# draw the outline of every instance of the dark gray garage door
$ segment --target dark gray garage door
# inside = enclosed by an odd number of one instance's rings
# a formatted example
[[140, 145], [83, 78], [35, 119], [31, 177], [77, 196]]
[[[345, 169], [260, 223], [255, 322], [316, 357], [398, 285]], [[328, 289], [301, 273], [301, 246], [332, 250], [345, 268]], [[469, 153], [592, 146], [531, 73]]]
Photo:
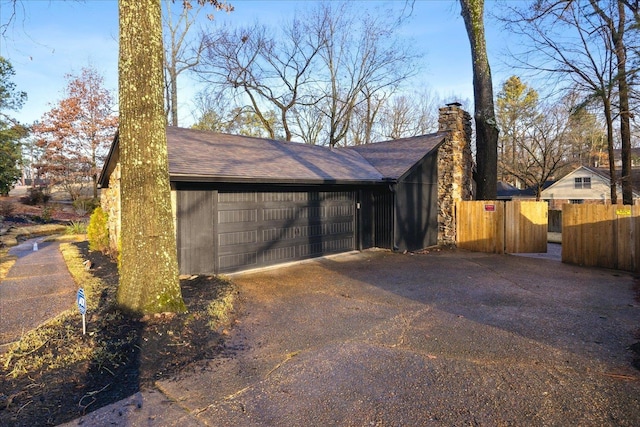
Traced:
[[221, 272], [235, 271], [353, 250], [355, 246], [355, 207], [354, 192], [300, 191], [302, 192], [217, 192], [216, 212], [217, 270]]
[[351, 191], [239, 192], [204, 190], [179, 190], [177, 196], [178, 220], [177, 244], [181, 274], [204, 274], [230, 272], [347, 251], [355, 249], [355, 193]]

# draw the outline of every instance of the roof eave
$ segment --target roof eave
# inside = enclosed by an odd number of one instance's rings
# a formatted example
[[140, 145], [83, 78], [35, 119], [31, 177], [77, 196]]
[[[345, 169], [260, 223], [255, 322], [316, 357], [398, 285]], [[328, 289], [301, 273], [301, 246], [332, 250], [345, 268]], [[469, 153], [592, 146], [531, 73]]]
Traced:
[[119, 129], [117, 129], [112, 143], [107, 156], [103, 165], [103, 167], [99, 176], [98, 183], [99, 188], [108, 188], [109, 184], [109, 179], [112, 172], [115, 167], [117, 162], [116, 157], [119, 157]]
[[392, 183], [396, 180], [386, 178], [374, 179], [356, 179], [352, 180], [338, 179], [307, 179], [285, 178], [255, 177], [219, 176], [196, 175], [186, 174], [170, 174], [170, 181], [175, 182], [225, 183], [240, 184], [264, 184], [287, 185], [375, 185]]

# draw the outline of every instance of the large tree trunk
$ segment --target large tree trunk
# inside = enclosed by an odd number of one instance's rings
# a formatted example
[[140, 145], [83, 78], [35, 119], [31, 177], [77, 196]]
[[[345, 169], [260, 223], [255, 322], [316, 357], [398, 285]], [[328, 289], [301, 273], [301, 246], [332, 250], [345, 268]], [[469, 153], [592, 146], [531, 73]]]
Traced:
[[627, 58], [626, 47], [623, 36], [624, 34], [626, 21], [625, 16], [625, 7], [622, 1], [618, 1], [618, 31], [612, 32], [617, 63], [618, 71], [618, 81], [620, 112], [621, 157], [622, 162], [621, 177], [623, 204], [628, 205], [633, 204], [633, 191], [631, 177], [631, 141], [630, 120], [628, 79], [626, 65]]
[[[597, 0], [590, 0], [591, 6], [608, 28], [616, 59], [617, 71], [616, 80], [618, 84], [620, 111], [620, 117], [621, 157], [622, 161], [621, 180], [624, 204], [633, 204], [633, 194], [631, 178], [631, 141], [630, 122], [628, 78], [626, 66], [627, 58], [625, 41], [626, 21], [626, 7], [628, 6], [637, 11], [637, 5], [633, 7], [622, 0], [617, 0], [617, 23], [615, 19], [615, 14], [612, 10], [608, 16]], [[615, 181], [615, 167], [610, 166], [612, 185], [612, 194]], [[615, 161], [612, 150], [610, 146], [609, 153], [609, 162], [611, 166]], [[612, 197], [612, 204], [616, 200]]]
[[616, 174], [615, 162], [613, 161], [614, 157], [614, 129], [611, 105], [609, 100], [607, 97], [603, 97], [604, 112], [607, 132], [607, 146], [609, 162], [609, 172], [611, 177], [610, 182], [610, 196], [612, 205], [617, 203], [617, 187], [615, 178]]
[[473, 77], [476, 132], [476, 200], [494, 200], [497, 196], [497, 159], [498, 129], [496, 124], [491, 73], [486, 50], [483, 19], [483, 12], [484, 0], [460, 0], [462, 13], [471, 47], [473, 66]]
[[122, 213], [120, 283], [117, 294], [118, 303], [124, 308], [138, 313], [151, 313], [186, 310], [179, 287], [176, 245], [171, 205], [166, 136], [166, 119], [163, 109], [163, 50], [160, 0], [119, 0], [120, 21], [119, 95], [120, 130], [119, 136], [121, 167], [121, 209]]

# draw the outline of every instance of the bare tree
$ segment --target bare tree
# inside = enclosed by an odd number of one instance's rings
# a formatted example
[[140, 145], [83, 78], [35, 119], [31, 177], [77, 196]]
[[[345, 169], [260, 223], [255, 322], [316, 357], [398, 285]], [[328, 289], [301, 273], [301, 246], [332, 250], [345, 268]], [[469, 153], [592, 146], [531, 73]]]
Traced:
[[[198, 18], [200, 13], [209, 2], [200, 0], [196, 1], [186, 0], [175, 6], [177, 0], [164, 0], [165, 10], [163, 15], [164, 37], [164, 49], [165, 97], [167, 118], [170, 126], [178, 126], [178, 78], [180, 74], [195, 67], [199, 64], [204, 48], [201, 40], [195, 43], [187, 37]], [[234, 11], [229, 3], [219, 2], [214, 5], [216, 9], [228, 12]], [[213, 21], [213, 16], [209, 14], [207, 18]], [[174, 8], [178, 8], [179, 14], [175, 13]]]
[[371, 143], [374, 136], [375, 127], [379, 123], [380, 119], [381, 110], [388, 100], [390, 93], [384, 92], [378, 95], [374, 94], [369, 94], [369, 90], [366, 86], [362, 91], [363, 101], [354, 107], [353, 114], [353, 119], [348, 131], [347, 137], [350, 145], [358, 145]]
[[413, 75], [418, 69], [414, 66], [417, 55], [397, 39], [395, 33], [402, 21], [390, 22], [388, 17], [366, 13], [354, 13], [349, 9], [352, 5], [345, 3], [323, 3], [310, 21], [312, 30], [322, 42], [320, 53], [324, 67], [327, 71], [321, 91], [323, 102], [314, 105], [318, 112], [326, 117], [327, 125], [327, 140], [329, 145], [334, 146], [340, 143], [347, 137], [355, 110], [361, 104], [370, 104], [363, 108], [372, 115], [375, 99], [385, 99], [395, 92], [401, 83]]
[[438, 108], [441, 102], [437, 97], [429, 91], [425, 90], [412, 96], [406, 95], [397, 95], [385, 104], [379, 116], [378, 125], [376, 130], [379, 134], [379, 139], [396, 139], [413, 136], [421, 135], [436, 131], [438, 127]]
[[233, 30], [221, 29], [212, 34], [204, 34], [202, 43], [205, 47], [202, 63], [198, 68], [198, 73], [203, 80], [223, 90], [246, 96], [253, 111], [260, 119], [272, 139], [276, 137], [275, 130], [265, 115], [269, 107], [278, 109], [286, 140], [291, 140], [293, 134], [290, 123], [289, 113], [298, 105], [306, 103], [305, 86], [309, 83], [314, 59], [320, 48], [302, 31], [302, 22], [296, 19], [286, 29], [284, 38], [278, 41], [271, 35], [266, 27], [256, 24], [250, 27]]
[[300, 108], [294, 108], [294, 115], [296, 127], [296, 134], [304, 143], [312, 145], [323, 145], [322, 135], [323, 135], [325, 125], [322, 116], [318, 115], [316, 111], [309, 108], [302, 107]]
[[[615, 55], [617, 68], [616, 78], [618, 89], [619, 111], [622, 167], [621, 174], [623, 204], [633, 204], [633, 192], [631, 174], [631, 134], [630, 123], [629, 90], [627, 66], [627, 49], [625, 41], [625, 32], [631, 23], [627, 21], [625, 1], [619, 0], [610, 2], [603, 7], [596, 0], [589, 0], [594, 12], [598, 15], [607, 30], [607, 34], [611, 41]], [[612, 156], [609, 162], [613, 162]]]
[[195, 7], [181, 7], [179, 15], [175, 16], [172, 6], [176, 3], [172, 0], [164, 0], [165, 10], [163, 15], [164, 33], [164, 49], [165, 97], [167, 118], [170, 126], [178, 126], [178, 94], [177, 81], [180, 74], [196, 66], [199, 62], [202, 51], [202, 45], [191, 46], [186, 37], [203, 6], [199, 5]]
[[40, 121], [31, 127], [38, 146], [44, 150], [43, 160], [39, 167], [39, 172], [47, 175], [52, 183], [62, 185], [74, 201], [82, 195], [82, 189], [89, 179], [92, 183], [93, 197], [98, 198], [97, 178], [110, 142], [117, 127], [118, 118], [113, 109], [114, 104], [111, 92], [104, 87], [104, 79], [94, 68], [86, 67], [77, 75], [66, 74], [68, 82], [65, 92], [65, 97], [61, 100], [49, 111], [45, 113]]
[[512, 160], [501, 163], [505, 173], [516, 178], [527, 188], [531, 187], [535, 189], [536, 200], [540, 200], [540, 195], [545, 183], [558, 171], [567, 165], [567, 146], [564, 142], [566, 132], [568, 128], [569, 116], [567, 108], [561, 104], [555, 106], [544, 107], [542, 111], [536, 111], [535, 119], [531, 120], [525, 132], [513, 141], [516, 154]]
[[[418, 94], [417, 107], [417, 111], [418, 113], [416, 126], [412, 133], [415, 135], [423, 135], [437, 131], [439, 126], [438, 122], [439, 118], [439, 108], [446, 103], [435, 93], [428, 90], [424, 90]], [[466, 109], [465, 102], [461, 102], [463, 105], [462, 109]]]
[[497, 156], [498, 130], [495, 117], [495, 112], [493, 100], [493, 92], [491, 72], [486, 49], [486, 44], [484, 32], [484, 0], [460, 0], [464, 22], [470, 42], [473, 67], [473, 79], [475, 111], [474, 115], [476, 128], [476, 162], [477, 166], [476, 183], [476, 198], [482, 200], [491, 200], [497, 198]]
[[[528, 50], [514, 58], [521, 67], [549, 74], [565, 84], [563, 89], [581, 91], [583, 99], [577, 106], [599, 105], [606, 124], [606, 137], [609, 162], [609, 172], [612, 177], [616, 177], [616, 169], [614, 160], [616, 106], [616, 87], [620, 88], [621, 72], [626, 75], [626, 71], [619, 68], [621, 61], [616, 55], [616, 44], [609, 24], [620, 24], [625, 20], [623, 14], [615, 20], [605, 21], [602, 15], [593, 9], [594, 4], [589, 0], [560, 1], [556, 0], [540, 0], [529, 6], [509, 8], [505, 19], [511, 30], [528, 41]], [[617, 203], [616, 180], [612, 179], [610, 189], [611, 203]], [[619, 4], [618, 0], [608, 0], [607, 4], [618, 10]], [[619, 108], [625, 110], [628, 117], [628, 106], [620, 104]], [[619, 27], [616, 31], [623, 32]]]
[[[198, 70], [200, 77], [219, 91], [231, 93], [240, 106], [248, 105], [261, 119], [270, 136], [275, 138], [275, 131], [264, 115], [266, 111], [276, 109], [286, 141], [296, 136], [308, 143], [324, 141], [331, 145], [345, 142], [349, 136], [360, 141], [370, 141], [378, 102], [389, 97], [400, 84], [415, 72], [413, 61], [416, 57], [407, 47], [398, 42], [397, 31], [399, 23], [389, 18], [365, 13], [356, 14], [348, 3], [325, 3], [310, 12], [298, 16], [277, 30], [258, 25], [237, 29], [221, 29], [203, 36], [206, 51]], [[349, 134], [356, 108], [366, 121], [360, 131]]]
[[20, 0], [0, 0], [0, 8], [3, 12], [0, 17], [0, 37], [5, 37], [9, 28], [16, 20], [20, 10], [24, 11], [24, 6]]
[[563, 98], [564, 105], [571, 108], [569, 118], [568, 129], [565, 135], [565, 142], [568, 147], [567, 155], [570, 162], [575, 165], [586, 165], [594, 167], [598, 167], [608, 162], [605, 124], [600, 116], [601, 111], [595, 106], [585, 105], [581, 103], [581, 97], [579, 93], [573, 92], [569, 92]]

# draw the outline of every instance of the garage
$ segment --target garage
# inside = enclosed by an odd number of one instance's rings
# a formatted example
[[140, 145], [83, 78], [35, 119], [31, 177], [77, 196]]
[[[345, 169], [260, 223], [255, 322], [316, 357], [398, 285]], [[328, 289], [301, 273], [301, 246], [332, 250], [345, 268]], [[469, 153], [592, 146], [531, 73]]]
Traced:
[[[440, 132], [412, 137], [347, 147], [329, 147], [175, 127], [166, 128], [170, 180], [176, 233], [178, 261], [181, 274], [212, 274], [236, 272], [332, 254], [375, 247], [404, 252], [417, 250], [440, 243], [455, 243], [454, 202], [470, 198], [472, 161], [469, 143], [471, 133], [470, 116], [455, 103], [441, 109]], [[109, 216], [110, 246], [114, 252], [118, 249], [120, 212], [120, 192], [119, 139], [116, 135], [100, 177], [102, 207]]]
[[179, 262], [182, 275], [195, 271], [227, 273], [348, 251], [356, 249], [356, 203], [354, 191], [321, 191], [317, 190], [297, 191], [246, 191], [182, 189], [177, 191], [178, 245]]

